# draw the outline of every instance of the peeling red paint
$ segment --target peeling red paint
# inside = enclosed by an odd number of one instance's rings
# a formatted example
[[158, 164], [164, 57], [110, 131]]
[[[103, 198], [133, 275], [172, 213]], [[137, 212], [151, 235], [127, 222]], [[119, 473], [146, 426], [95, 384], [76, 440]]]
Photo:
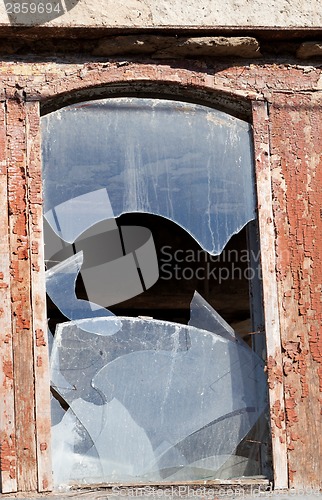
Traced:
[[286, 385], [285, 388], [285, 402], [286, 414], [289, 427], [290, 426], [295, 423], [298, 422], [298, 416], [295, 410], [297, 406], [296, 398], [295, 398], [297, 390], [296, 389], [291, 387], [291, 386]]
[[42, 330], [38, 329], [36, 331], [36, 346], [38, 347], [42, 346], [46, 346], [47, 345], [45, 340], [44, 333]]
[[39, 247], [37, 242], [32, 242], [32, 246], [31, 249], [33, 254], [38, 254], [39, 252]]
[[8, 283], [6, 283], [2, 280], [6, 279], [4, 278], [4, 274], [2, 271], [0, 274], [0, 288], [5, 289], [7, 289], [9, 287]]
[[6, 378], [13, 380], [13, 365], [11, 361], [4, 360], [3, 363], [3, 371]]
[[321, 296], [322, 280], [322, 228], [320, 215], [322, 187], [322, 103], [320, 97], [312, 93], [313, 94], [274, 95], [274, 102], [270, 108], [270, 119], [274, 209], [274, 219], [276, 239], [277, 272], [280, 302], [280, 317], [283, 353], [283, 370], [285, 382], [285, 399], [288, 455], [291, 485], [295, 486], [306, 484], [321, 484], [322, 471], [321, 406], [318, 402], [322, 386], [322, 346], [321, 342], [322, 306]]
[[278, 366], [276, 360], [271, 356], [270, 356], [267, 361], [268, 382], [269, 386], [271, 389], [277, 384], [282, 382], [283, 376], [282, 367]]
[[[13, 233], [19, 235], [20, 238], [27, 235], [26, 230], [26, 216], [24, 212], [23, 213], [19, 213], [13, 226]], [[24, 194], [24, 192], [22, 188], [21, 190], [21, 194]], [[22, 208], [21, 205], [20, 208]]]
[[[310, 351], [315, 362], [322, 364], [322, 337], [320, 333], [320, 328], [314, 325], [311, 325], [309, 333], [309, 339]], [[321, 365], [318, 369], [319, 389], [322, 393], [322, 369]]]
[[280, 401], [276, 401], [274, 405], [271, 408], [271, 415], [275, 425], [278, 429], [282, 429], [283, 427], [282, 422], [284, 422], [285, 418], [284, 412], [281, 409], [281, 405]]
[[301, 388], [302, 389], [301, 396], [302, 399], [308, 396], [309, 392], [309, 388], [306, 379], [306, 373], [307, 369], [306, 360], [309, 350], [303, 348], [304, 340], [304, 333], [297, 336], [298, 341], [288, 340], [284, 341], [283, 344], [284, 355], [283, 366], [285, 375], [288, 375], [293, 372], [299, 374], [300, 378]]
[[38, 264], [32, 263], [32, 270], [36, 272], [39, 272], [41, 268], [40, 267]]
[[12, 323], [13, 327], [12, 336], [12, 346], [14, 353], [14, 376], [13, 380], [15, 404], [15, 412], [17, 468], [17, 477], [18, 489], [24, 491], [36, 490], [37, 480], [35, 467], [36, 461], [35, 424], [34, 418], [35, 410], [33, 351], [32, 318], [31, 312], [30, 259], [28, 220], [28, 205], [26, 179], [26, 151], [27, 147], [26, 134], [26, 121], [25, 104], [22, 99], [14, 99], [7, 100], [6, 107], [6, 122], [8, 163], [8, 199], [9, 221], [9, 242], [11, 251], [10, 276]]
[[0, 448], [0, 470], [4, 472], [8, 472], [11, 478], [11, 479], [15, 479], [16, 475], [16, 463], [15, 452], [16, 454], [15, 445], [15, 437], [11, 435], [10, 438], [10, 442], [5, 438], [1, 437]]

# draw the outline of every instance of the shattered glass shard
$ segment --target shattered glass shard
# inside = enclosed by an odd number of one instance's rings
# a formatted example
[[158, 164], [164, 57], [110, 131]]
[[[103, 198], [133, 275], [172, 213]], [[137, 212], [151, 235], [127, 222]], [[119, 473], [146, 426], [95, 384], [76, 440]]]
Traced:
[[[63, 248], [50, 257], [46, 279], [48, 294], [59, 309], [70, 319], [77, 319], [96, 316], [105, 316], [109, 315], [102, 312], [102, 307], [109, 307], [114, 304], [122, 302], [139, 294], [153, 285], [159, 277], [158, 261], [152, 235], [147, 228], [134, 226], [108, 229], [110, 221], [103, 221], [91, 227], [76, 239], [73, 245], [66, 245], [63, 240], [59, 239], [59, 243]], [[89, 302], [87, 303], [76, 298], [75, 289], [76, 279], [80, 272]], [[58, 243], [51, 238], [52, 249], [58, 249]], [[90, 309], [94, 310], [101, 309], [101, 314], [87, 313]], [[78, 257], [74, 259], [74, 252], [78, 252]]]
[[[255, 217], [255, 200], [252, 167], [253, 163], [250, 137], [251, 129], [248, 123], [217, 110], [201, 105], [164, 100], [123, 97], [87, 102], [66, 107], [42, 117], [44, 185], [45, 215], [52, 227], [65, 241], [72, 242], [87, 228], [100, 220], [100, 207], [110, 210], [101, 218], [117, 217], [125, 213], [137, 212], [156, 214], [172, 220], [189, 232], [205, 250], [214, 255], [219, 255], [229, 239]], [[109, 205], [105, 204], [107, 192]], [[92, 220], [92, 210], [96, 216]]]
[[[60, 310], [70, 319], [90, 317], [94, 314], [85, 315], [89, 307], [76, 298], [75, 292], [71, 290], [72, 279], [68, 279], [68, 291], [64, 290], [64, 301], [60, 300], [62, 293], [60, 289], [63, 272], [71, 275], [81, 273], [88, 300], [93, 304], [98, 304], [103, 307], [109, 307], [114, 304], [122, 302], [139, 294], [153, 285], [159, 277], [158, 261], [151, 231], [143, 227], [118, 227], [114, 218], [106, 189], [101, 189], [69, 200], [55, 207], [45, 214], [44, 230], [46, 243], [45, 248], [45, 257], [48, 271], [47, 276], [47, 293]], [[84, 260], [77, 259], [77, 266], [73, 255], [80, 252]], [[80, 308], [83, 304], [84, 311], [75, 311], [76, 307]], [[65, 300], [67, 293], [71, 294], [66, 305]], [[101, 316], [107, 316], [102, 312]]]
[[75, 248], [84, 252], [84, 263], [81, 270], [81, 274], [87, 294], [89, 300], [105, 307], [109, 307], [138, 295], [153, 285], [159, 277], [158, 261], [151, 231], [146, 228], [137, 226], [130, 227], [122, 226], [115, 230], [99, 233], [94, 237], [86, 232], [75, 241]]
[[[156, 480], [172, 477], [186, 477], [189, 470], [202, 477], [206, 468], [215, 477], [217, 471], [234, 452], [238, 444], [256, 422], [266, 405], [266, 387], [263, 363], [250, 348], [217, 335], [194, 327], [160, 321], [120, 317], [121, 328], [114, 336], [93, 335], [80, 329], [81, 321], [77, 325], [66, 323], [58, 326], [52, 353], [52, 375], [54, 386], [57, 373], [61, 374], [70, 385], [63, 390], [56, 386], [57, 391], [69, 405], [70, 409], [82, 425], [92, 444], [86, 451], [85, 456], [94, 447], [102, 469], [101, 481]], [[74, 452], [75, 471], [80, 467], [84, 455]], [[109, 317], [101, 320], [109, 329], [109, 324], [116, 319]], [[74, 480], [73, 469], [69, 481]], [[86, 481], [93, 481], [92, 477], [86, 477]]]
[[231, 340], [237, 341], [239, 340], [235, 333], [233, 329], [216, 311], [196, 290], [190, 305], [190, 319], [188, 324], [195, 327], [206, 330], [210, 332], [214, 332], [219, 335]]
[[57, 205], [45, 213], [44, 217], [51, 227], [60, 238], [66, 242], [72, 243], [83, 233], [88, 229], [104, 219], [111, 219], [110, 224], [110, 229], [117, 227], [107, 190], [103, 188], [71, 198], [64, 202]]
[[[111, 312], [101, 306], [82, 299], [77, 298], [75, 291], [76, 280], [81, 268], [83, 261], [83, 256], [81, 251], [46, 271], [46, 290], [48, 295], [58, 308], [68, 319], [75, 320], [86, 319], [82, 324], [83, 329], [96, 334], [107, 335], [106, 324], [102, 325], [98, 322], [92, 322], [90, 318], [96, 318], [114, 316]], [[114, 329], [118, 329], [116, 317], [110, 325], [114, 334]], [[110, 329], [108, 334], [112, 334]]]

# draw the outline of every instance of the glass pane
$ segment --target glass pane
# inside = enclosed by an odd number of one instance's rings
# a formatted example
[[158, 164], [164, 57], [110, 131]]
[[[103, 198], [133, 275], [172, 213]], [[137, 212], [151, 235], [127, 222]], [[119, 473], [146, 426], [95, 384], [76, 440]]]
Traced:
[[147, 212], [167, 217], [184, 228], [211, 254], [220, 254], [229, 239], [251, 220], [255, 218], [255, 208], [253, 187], [250, 132], [249, 124], [217, 110], [194, 104], [149, 99], [119, 98], [78, 104], [57, 111], [42, 118], [45, 216], [54, 229], [66, 241], [71, 242], [96, 221], [131, 212]]
[[[236, 477], [236, 463], [230, 458], [240, 442], [253, 427], [266, 406], [265, 391], [258, 398], [257, 383], [265, 387], [264, 364], [247, 345], [194, 327], [153, 320], [144, 320], [137, 318], [119, 318], [121, 325], [119, 331], [111, 336], [109, 332], [115, 325], [114, 317], [104, 318], [107, 335], [95, 335], [82, 331], [82, 322], [61, 324], [57, 330], [51, 359], [53, 387], [70, 407], [59, 424], [53, 427], [55, 462], [59, 463], [62, 441], [75, 444], [69, 451], [68, 465], [62, 457], [61, 467], [54, 471], [56, 484], [67, 481], [144, 481], [209, 479], [219, 476], [224, 464], [230, 477]], [[258, 473], [258, 464], [254, 464], [253, 474]], [[91, 475], [91, 467], [95, 467], [95, 476]], [[244, 456], [244, 466], [250, 465]]]
[[[236, 245], [237, 251], [247, 251], [245, 235], [248, 223], [255, 219], [255, 200], [249, 124], [213, 109], [194, 104], [152, 99], [119, 98], [76, 104], [42, 117], [45, 256], [51, 350], [52, 405], [54, 478], [56, 486], [78, 483], [193, 481], [261, 474], [261, 445], [267, 441], [266, 402], [266, 384], [263, 361], [235, 330], [242, 322], [247, 333], [251, 332], [248, 277], [239, 281], [233, 276], [213, 280], [214, 272], [207, 276], [209, 257], [222, 256], [227, 247]], [[223, 304], [236, 302], [234, 294], [238, 294], [245, 321], [230, 321]], [[184, 280], [174, 272], [183, 256], [192, 277]], [[183, 297], [189, 318], [181, 316]], [[172, 318], [170, 322], [158, 317], [162, 311]]]

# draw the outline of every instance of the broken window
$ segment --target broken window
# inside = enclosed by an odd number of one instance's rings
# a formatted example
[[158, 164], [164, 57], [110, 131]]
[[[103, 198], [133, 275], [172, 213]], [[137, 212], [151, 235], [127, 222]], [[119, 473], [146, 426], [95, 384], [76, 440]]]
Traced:
[[217, 110], [194, 104], [146, 98], [116, 98], [75, 104], [42, 117], [43, 153], [44, 224], [48, 318], [51, 354], [53, 470], [56, 486], [85, 483], [151, 483], [232, 478], [265, 474], [268, 451], [267, 394], [264, 365], [259, 255], [257, 241], [251, 134], [249, 124]]

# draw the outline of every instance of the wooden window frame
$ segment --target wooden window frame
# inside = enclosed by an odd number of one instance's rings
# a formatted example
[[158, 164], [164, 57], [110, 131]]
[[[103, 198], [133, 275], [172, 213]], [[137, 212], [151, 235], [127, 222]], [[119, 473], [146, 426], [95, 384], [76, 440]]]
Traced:
[[[0, 365], [0, 396], [3, 406], [1, 413], [1, 479], [2, 493], [21, 491], [34, 491], [43, 492], [52, 490], [50, 435], [49, 363], [46, 335], [47, 330], [42, 222], [40, 107], [40, 101], [22, 99], [13, 94], [0, 104], [1, 135], [0, 164], [0, 196], [2, 207], [0, 214], [0, 300], [3, 305], [0, 316], [0, 339], [2, 346], [2, 357]], [[253, 130], [256, 186], [257, 191], [265, 322], [269, 395], [271, 420], [274, 481], [274, 489], [288, 489], [287, 451], [285, 435], [284, 402], [281, 341], [278, 308], [275, 243], [272, 202], [270, 154], [267, 104], [260, 95], [247, 95], [238, 90], [230, 93], [215, 85], [212, 79], [202, 84], [193, 81], [194, 72], [181, 71], [189, 83], [191, 96], [205, 105], [216, 104], [216, 94], [237, 102], [240, 98], [250, 108]], [[54, 85], [42, 103], [49, 108], [55, 101]], [[101, 96], [116, 95], [113, 84], [108, 91], [100, 90]], [[185, 101], [185, 92], [179, 93], [185, 87], [177, 84], [177, 94]], [[85, 80], [82, 90], [84, 97], [89, 88]], [[165, 81], [161, 73], [153, 75], [156, 80]], [[146, 79], [151, 81], [151, 73], [146, 68]], [[164, 95], [161, 90], [158, 95], [169, 96], [169, 85]], [[32, 360], [28, 369], [25, 362], [26, 357]], [[77, 92], [76, 100], [81, 100], [81, 91]], [[18, 134], [12, 134], [16, 127]], [[119, 81], [124, 84], [120, 75]]]

